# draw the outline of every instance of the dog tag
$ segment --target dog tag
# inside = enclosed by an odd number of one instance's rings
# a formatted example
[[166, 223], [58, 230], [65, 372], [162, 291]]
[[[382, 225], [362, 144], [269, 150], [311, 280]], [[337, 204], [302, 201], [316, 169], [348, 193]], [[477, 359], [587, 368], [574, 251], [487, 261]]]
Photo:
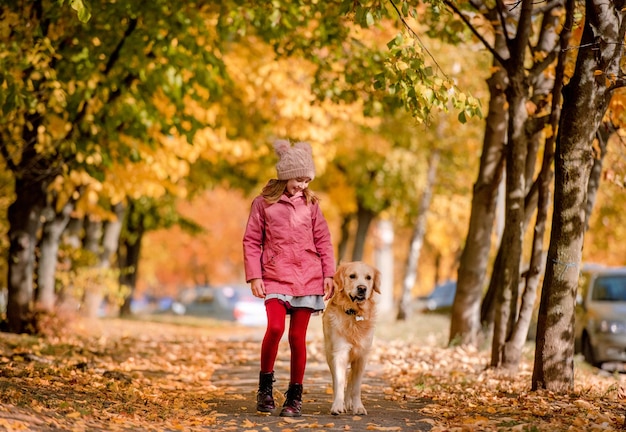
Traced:
[[355, 320], [358, 321], [363, 321], [365, 318], [362, 316], [357, 316], [359, 315], [355, 316]]

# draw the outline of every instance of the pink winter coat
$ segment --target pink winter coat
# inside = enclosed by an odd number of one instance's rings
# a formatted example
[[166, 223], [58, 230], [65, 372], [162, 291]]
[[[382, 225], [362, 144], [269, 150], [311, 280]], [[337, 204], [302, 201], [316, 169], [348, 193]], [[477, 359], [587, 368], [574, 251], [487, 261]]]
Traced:
[[335, 259], [328, 226], [318, 204], [307, 204], [305, 196], [289, 197], [284, 193], [276, 204], [268, 204], [261, 195], [253, 200], [243, 240], [244, 262], [247, 282], [258, 277], [263, 279], [267, 294], [275, 293], [296, 296], [324, 294], [323, 281], [324, 277], [333, 277], [335, 270]]

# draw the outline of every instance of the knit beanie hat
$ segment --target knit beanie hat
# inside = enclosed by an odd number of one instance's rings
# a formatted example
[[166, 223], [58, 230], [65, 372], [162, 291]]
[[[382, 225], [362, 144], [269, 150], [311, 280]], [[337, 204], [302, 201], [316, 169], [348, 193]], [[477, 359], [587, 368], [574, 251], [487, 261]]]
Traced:
[[303, 142], [297, 142], [292, 146], [288, 140], [276, 140], [274, 143], [274, 148], [280, 159], [276, 166], [277, 176], [278, 180], [287, 180], [302, 177], [307, 177], [312, 180], [315, 176], [315, 168], [312, 155], [312, 149], [309, 143]]

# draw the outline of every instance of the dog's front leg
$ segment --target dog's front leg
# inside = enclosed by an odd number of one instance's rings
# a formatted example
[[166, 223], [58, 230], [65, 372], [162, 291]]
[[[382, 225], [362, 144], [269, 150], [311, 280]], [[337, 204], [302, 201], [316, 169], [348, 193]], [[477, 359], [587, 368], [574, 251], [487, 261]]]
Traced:
[[331, 370], [333, 385], [333, 392], [334, 396], [331, 408], [331, 415], [338, 415], [345, 412], [344, 399], [344, 394], [346, 382], [346, 371], [348, 363], [348, 350], [336, 350], [333, 354], [332, 359], [328, 362]]
[[350, 373], [347, 384], [346, 401], [345, 405], [347, 410], [352, 410], [352, 413], [356, 415], [367, 415], [367, 412], [362, 402], [361, 393], [362, 379], [365, 372], [366, 360], [365, 356], [363, 356], [355, 359], [351, 364]]

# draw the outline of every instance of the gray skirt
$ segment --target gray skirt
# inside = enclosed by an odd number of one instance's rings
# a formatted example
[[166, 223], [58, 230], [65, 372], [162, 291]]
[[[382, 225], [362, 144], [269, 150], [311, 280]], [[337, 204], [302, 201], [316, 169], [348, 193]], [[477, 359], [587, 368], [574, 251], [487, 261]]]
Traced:
[[320, 312], [324, 310], [325, 306], [322, 294], [319, 295], [293, 296], [282, 294], [268, 294], [265, 299], [265, 301], [272, 299], [277, 299], [283, 302], [287, 307], [288, 314], [291, 308], [306, 308], [311, 309], [315, 312]]

